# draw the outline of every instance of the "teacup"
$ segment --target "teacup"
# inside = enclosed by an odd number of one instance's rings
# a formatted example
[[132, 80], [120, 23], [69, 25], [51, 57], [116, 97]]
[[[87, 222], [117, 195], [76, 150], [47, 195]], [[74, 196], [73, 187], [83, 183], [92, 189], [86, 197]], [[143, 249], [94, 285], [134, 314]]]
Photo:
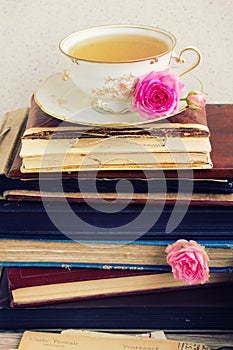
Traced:
[[174, 51], [176, 44], [176, 39], [174, 35], [164, 30], [152, 27], [133, 25], [110, 25], [86, 29], [72, 34], [68, 36], [61, 41], [59, 46], [61, 51], [69, 60], [69, 71], [72, 79], [79, 89], [93, 98], [93, 107], [99, 110], [118, 114], [122, 114], [130, 110], [132, 97], [136, 82], [138, 78], [152, 71], [162, 71], [171, 67], [176, 63], [183, 63], [183, 54], [187, 51], [192, 50], [196, 55], [194, 63], [180, 74], [180, 77], [197, 67], [200, 62], [201, 56], [199, 51], [192, 47], [188, 47], [182, 50], [179, 55], [174, 57]]

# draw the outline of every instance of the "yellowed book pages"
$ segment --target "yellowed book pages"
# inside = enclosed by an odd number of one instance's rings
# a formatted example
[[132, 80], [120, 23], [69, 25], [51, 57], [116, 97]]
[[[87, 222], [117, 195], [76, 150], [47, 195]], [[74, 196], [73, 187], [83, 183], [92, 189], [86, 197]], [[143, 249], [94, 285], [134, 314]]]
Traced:
[[69, 168], [76, 167], [101, 166], [119, 166], [126, 165], [130, 166], [136, 164], [140, 166], [150, 165], [158, 169], [163, 164], [173, 164], [174, 168], [178, 164], [185, 166], [189, 165], [191, 168], [192, 164], [198, 163], [209, 164], [209, 154], [205, 153], [187, 153], [183, 152], [171, 153], [126, 153], [128, 152], [116, 154], [110, 153], [111, 150], [105, 153], [101, 153], [77, 154], [59, 154], [53, 155], [49, 154], [41, 157], [28, 157], [23, 159], [23, 164], [26, 169], [31, 169], [38, 168], [42, 169], [51, 167], [61, 169], [66, 167]]
[[[46, 262], [57, 262], [67, 264], [67, 260], [71, 263], [88, 263], [93, 264], [98, 263], [104, 265], [105, 268], [112, 268], [112, 264], [117, 264], [118, 268], [123, 268], [124, 264], [131, 265], [166, 265], [166, 255], [164, 246], [158, 246], [143, 244], [110, 244], [92, 243], [88, 244], [76, 241], [60, 242], [55, 241], [47, 242], [48, 241], [20, 240], [6, 239], [1, 241], [0, 250], [0, 261], [13, 262]], [[232, 266], [233, 258], [233, 253], [231, 248], [211, 248], [208, 249], [208, 255], [210, 259], [209, 267], [221, 267]]]
[[[17, 240], [9, 239], [3, 239], [0, 245], [0, 261], [9, 262], [57, 262], [65, 266], [69, 263], [101, 264], [105, 268], [125, 268], [125, 264], [128, 265], [136, 266], [140, 269], [147, 265], [167, 265], [166, 258], [165, 247], [145, 244], [112, 244], [88, 243], [68, 241], [67, 242], [26, 240], [21, 239]], [[209, 263], [209, 267], [227, 267], [233, 265], [233, 249], [229, 248], [216, 248], [214, 247], [208, 248]]]
[[74, 166], [61, 166], [61, 164], [57, 167], [52, 167], [48, 163], [49, 167], [42, 168], [40, 163], [36, 165], [39, 167], [27, 169], [28, 163], [27, 163], [25, 168], [25, 159], [23, 159], [21, 170], [22, 173], [37, 173], [64, 172], [91, 171], [96, 170], [100, 171], [105, 170], [113, 170], [117, 171], [124, 170], [160, 170], [162, 169], [167, 170], [171, 170], [204, 169], [211, 169], [213, 166], [209, 154], [204, 155], [204, 159], [187, 163], [177, 163], [179, 162], [167, 163], [160, 162], [155, 163], [135, 164], [131, 163], [127, 164], [110, 164], [100, 164], [96, 163], [95, 165], [90, 165], [82, 164]]
[[69, 350], [111, 350], [143, 349], [148, 350], [182, 350], [186, 349], [191, 350], [209, 350], [209, 347], [200, 343], [193, 343], [176, 341], [170, 340], [133, 337], [129, 339], [117, 338], [106, 338], [90, 336], [85, 336], [79, 335], [78, 337], [64, 334], [60, 334], [40, 332], [34, 332], [26, 331], [23, 335], [19, 346], [19, 350], [52, 350], [56, 349]]
[[165, 153], [170, 152], [211, 152], [211, 145], [208, 137], [197, 137], [199, 138], [191, 137], [182, 138], [176, 137], [132, 137], [130, 138], [126, 136], [121, 138], [112, 136], [111, 138], [82, 138], [78, 139], [77, 137], [72, 139], [48, 139], [32, 139], [22, 138], [22, 147], [20, 151], [21, 158], [39, 156], [46, 154], [57, 154], [62, 153], [66, 154], [67, 152], [75, 154], [95, 152], [96, 153], [104, 153], [111, 149], [111, 153], [125, 153], [128, 149], [132, 153], [144, 150], [144, 152], [161, 152]]

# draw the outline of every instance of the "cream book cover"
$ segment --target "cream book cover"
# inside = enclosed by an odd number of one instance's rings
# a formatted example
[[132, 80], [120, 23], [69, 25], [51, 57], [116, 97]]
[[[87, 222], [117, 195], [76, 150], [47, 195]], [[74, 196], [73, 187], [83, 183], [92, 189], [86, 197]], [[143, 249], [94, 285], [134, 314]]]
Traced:
[[116, 337], [112, 338], [93, 336], [82, 336], [84, 335], [75, 336], [63, 334], [40, 332], [36, 332], [26, 331], [23, 335], [18, 350], [52, 350], [56, 349], [69, 350], [88, 350], [92, 349], [99, 350], [137, 350], [141, 349], [146, 350], [195, 350], [209, 350], [209, 347], [203, 344], [160, 339], [144, 338], [138, 337], [126, 338]]

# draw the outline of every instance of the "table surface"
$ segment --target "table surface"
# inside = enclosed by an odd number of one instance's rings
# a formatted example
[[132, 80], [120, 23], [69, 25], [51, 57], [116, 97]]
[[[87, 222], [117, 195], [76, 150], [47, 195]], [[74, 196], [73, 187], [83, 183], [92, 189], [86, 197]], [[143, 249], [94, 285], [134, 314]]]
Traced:
[[[204, 343], [212, 349], [217, 349], [221, 347], [233, 347], [233, 330], [231, 333], [227, 332], [205, 332], [199, 333], [192, 331], [186, 333], [183, 331], [177, 332], [165, 331], [167, 339], [176, 340], [180, 340], [194, 342]], [[18, 332], [0, 332], [0, 350], [8, 350], [17, 349], [22, 335], [22, 333]]]

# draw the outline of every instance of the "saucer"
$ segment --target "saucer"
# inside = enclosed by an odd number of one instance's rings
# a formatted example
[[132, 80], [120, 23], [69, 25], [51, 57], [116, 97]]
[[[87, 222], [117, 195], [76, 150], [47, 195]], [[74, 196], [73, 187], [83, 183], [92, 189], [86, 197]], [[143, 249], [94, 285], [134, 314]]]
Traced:
[[[146, 124], [171, 117], [176, 114], [163, 116], [148, 120], [142, 117], [139, 113], [133, 112], [128, 112], [124, 114], [117, 115], [102, 111], [98, 111], [92, 107], [93, 101], [91, 97], [83, 93], [73, 82], [68, 74], [60, 72], [48, 77], [36, 91], [35, 90], [34, 97], [36, 102], [43, 111], [56, 118], [69, 122], [91, 126], [114, 126], [137, 125]], [[202, 90], [202, 85], [199, 79], [194, 77], [192, 74], [187, 74], [180, 79], [184, 84], [184, 97], [192, 90]], [[181, 101], [177, 114], [188, 108], [185, 101]]]

